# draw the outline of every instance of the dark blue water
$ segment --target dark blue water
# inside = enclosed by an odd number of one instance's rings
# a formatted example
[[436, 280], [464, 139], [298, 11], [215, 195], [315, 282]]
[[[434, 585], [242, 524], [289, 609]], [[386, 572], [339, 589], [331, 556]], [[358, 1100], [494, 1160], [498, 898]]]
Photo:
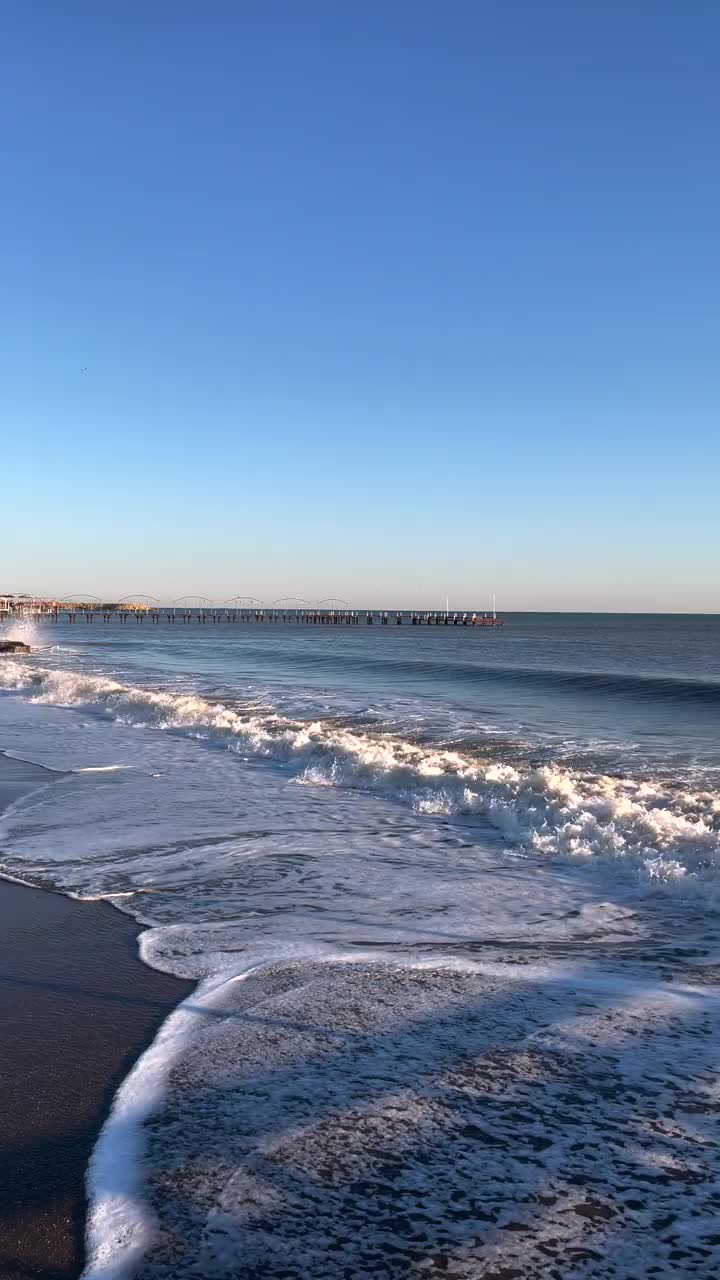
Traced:
[[316, 692], [332, 708], [332, 697], [363, 710], [373, 702], [390, 711], [399, 698], [438, 731], [445, 724], [444, 742], [472, 732], [473, 723], [549, 751], [596, 753], [605, 745], [623, 749], [622, 763], [636, 769], [720, 764], [720, 616], [668, 615], [511, 614], [503, 628], [333, 627], [223, 622], [206, 625], [101, 624], [45, 627], [47, 638], [79, 643], [82, 652], [142, 680], [194, 677], [201, 688], [235, 693], [237, 682], [300, 695], [300, 705]]

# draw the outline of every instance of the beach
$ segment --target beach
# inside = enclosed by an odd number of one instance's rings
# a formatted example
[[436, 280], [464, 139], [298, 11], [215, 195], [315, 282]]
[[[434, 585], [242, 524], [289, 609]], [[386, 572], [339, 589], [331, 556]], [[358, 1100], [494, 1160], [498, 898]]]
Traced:
[[[81, 903], [49, 891], [0, 880], [0, 936], [3, 942], [0, 969], [0, 1088], [3, 1100], [0, 1117], [0, 1277], [4, 1280], [72, 1280], [82, 1268], [85, 1213], [85, 1176], [89, 1158], [118, 1085], [172, 1008], [190, 991], [190, 984], [148, 968], [138, 959], [136, 922], [105, 903]], [[0, 805], [6, 807], [54, 776], [46, 770], [0, 755]]]
[[720, 1035], [718, 887], [720, 883], [717, 620], [517, 617], [507, 629], [228, 627], [38, 627], [31, 654], [2, 663], [0, 743], [46, 771], [5, 760], [8, 802], [20, 786], [35, 788], [1, 816], [2, 869], [41, 888], [0, 885], [6, 920], [7, 1098], [2, 1145], [10, 1154], [0, 1274], [12, 1278], [77, 1276], [82, 1262], [83, 1178], [87, 1178], [87, 1280], [148, 1280], [417, 1280], [417, 1276], [458, 1280], [617, 1280], [715, 1275], [720, 1261], [716, 1044]]

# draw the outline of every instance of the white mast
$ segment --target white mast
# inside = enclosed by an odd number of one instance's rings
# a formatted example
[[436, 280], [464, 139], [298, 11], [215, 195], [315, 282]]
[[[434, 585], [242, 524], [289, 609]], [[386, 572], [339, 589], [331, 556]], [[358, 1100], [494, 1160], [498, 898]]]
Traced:
[[496, 617], [496, 595], [497, 594], [493, 593], [493, 618], [495, 621]]

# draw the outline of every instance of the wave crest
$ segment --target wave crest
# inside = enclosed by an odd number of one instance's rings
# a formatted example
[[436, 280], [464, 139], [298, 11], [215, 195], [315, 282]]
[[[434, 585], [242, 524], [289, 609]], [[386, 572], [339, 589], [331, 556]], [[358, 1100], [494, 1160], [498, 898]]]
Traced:
[[481, 814], [507, 840], [531, 853], [570, 859], [615, 860], [653, 886], [681, 888], [683, 892], [700, 892], [706, 904], [720, 905], [720, 795], [715, 791], [682, 789], [669, 784], [569, 769], [551, 764], [536, 767], [487, 759], [473, 753], [411, 742], [387, 732], [341, 726], [330, 720], [296, 720], [268, 707], [232, 706], [197, 695], [142, 688], [99, 676], [32, 667], [21, 660], [3, 663], [3, 685], [39, 703], [89, 709], [123, 723], [191, 734], [246, 756], [263, 756], [292, 769], [299, 784], [369, 789], [412, 807], [419, 814], [463, 818]]

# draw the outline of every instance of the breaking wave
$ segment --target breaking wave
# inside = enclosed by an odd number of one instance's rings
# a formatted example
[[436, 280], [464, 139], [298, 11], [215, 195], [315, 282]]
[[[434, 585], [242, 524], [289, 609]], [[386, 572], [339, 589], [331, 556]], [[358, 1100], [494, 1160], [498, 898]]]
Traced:
[[291, 770], [298, 783], [371, 790], [412, 808], [416, 813], [461, 819], [480, 814], [509, 841], [529, 853], [574, 860], [613, 861], [648, 883], [702, 896], [705, 905], [720, 906], [720, 794], [714, 790], [575, 770], [553, 764], [535, 766], [491, 759], [474, 750], [455, 750], [410, 741], [390, 732], [324, 719], [294, 719], [271, 708], [209, 700], [197, 694], [149, 689], [94, 675], [31, 666], [20, 659], [3, 665], [3, 686], [37, 703], [86, 709], [123, 723], [188, 734], [244, 756], [266, 757]]

